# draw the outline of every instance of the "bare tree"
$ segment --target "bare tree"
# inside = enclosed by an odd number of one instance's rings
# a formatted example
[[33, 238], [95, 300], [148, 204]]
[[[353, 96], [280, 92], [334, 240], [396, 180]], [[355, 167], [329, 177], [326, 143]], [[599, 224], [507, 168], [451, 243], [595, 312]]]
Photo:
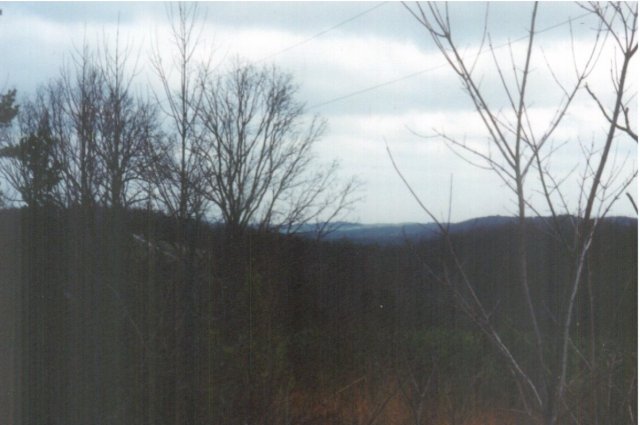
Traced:
[[[99, 197], [100, 175], [97, 156], [99, 133], [99, 119], [101, 111], [103, 91], [102, 79], [93, 54], [87, 43], [73, 53], [71, 63], [62, 69], [61, 76], [40, 89], [36, 97], [22, 118], [23, 138], [14, 146], [11, 164], [12, 183], [20, 192], [24, 192], [31, 178], [35, 178], [34, 161], [46, 161], [40, 167], [49, 162], [55, 162], [61, 173], [61, 185], [64, 191], [61, 201], [64, 205], [81, 205], [87, 207], [95, 205]], [[30, 203], [33, 199], [28, 201], [23, 196], [23, 201]]]
[[[623, 60], [619, 72], [611, 74], [613, 90], [617, 97], [612, 110], [606, 107], [596, 94], [586, 85], [586, 89], [597, 105], [607, 122], [614, 127], [616, 131], [623, 131], [637, 143], [638, 139], [637, 131], [634, 127], [633, 118], [630, 114], [630, 104], [635, 100], [635, 95], [631, 95], [625, 91], [625, 85], [629, 70], [630, 63], [637, 50], [636, 30], [637, 26], [637, 6], [632, 3], [622, 2], [616, 2], [609, 4], [605, 4], [594, 2], [578, 5], [597, 17], [603, 26], [606, 33], [613, 38]], [[624, 122], [619, 118], [621, 114]]]
[[111, 50], [106, 39], [103, 44], [102, 57], [98, 64], [103, 84], [104, 93], [98, 118], [99, 138], [96, 149], [99, 162], [101, 193], [101, 203], [114, 207], [128, 207], [131, 203], [139, 201], [143, 188], [144, 169], [148, 167], [147, 154], [157, 138], [157, 129], [156, 110], [150, 102], [134, 97], [132, 85], [136, 74], [136, 63], [130, 71], [128, 61], [131, 57], [131, 49], [127, 46], [121, 47], [119, 30], [116, 35], [115, 46]]
[[[111, 50], [105, 40], [101, 58], [85, 44], [72, 55], [72, 62], [62, 70], [61, 76], [40, 89], [32, 102], [26, 102], [19, 116], [21, 137], [3, 150], [2, 172], [29, 207], [58, 205], [70, 207], [64, 214], [73, 224], [68, 227], [65, 266], [68, 270], [65, 282], [80, 302], [68, 312], [79, 324], [68, 332], [75, 342], [69, 356], [91, 353], [110, 366], [80, 365], [78, 374], [69, 378], [69, 402], [83, 407], [92, 420], [101, 415], [125, 422], [135, 408], [136, 400], [123, 395], [139, 384], [130, 380], [128, 373], [130, 365], [122, 360], [134, 355], [139, 346], [121, 343], [125, 333], [139, 330], [128, 310], [124, 295], [130, 290], [128, 275], [128, 240], [125, 209], [140, 199], [143, 173], [147, 164], [146, 154], [157, 133], [154, 108], [149, 103], [134, 97], [132, 87], [135, 70], [131, 73], [128, 66], [129, 50], [122, 49], [116, 37], [115, 50]], [[44, 249], [42, 232], [50, 225], [48, 209], [30, 208], [27, 215], [29, 227], [25, 244], [30, 249]], [[41, 284], [30, 276], [24, 285], [28, 292]], [[91, 394], [83, 391], [89, 383], [97, 390]], [[95, 207], [108, 207], [108, 214], [101, 214]], [[33, 251], [29, 251], [29, 261], [39, 258]], [[41, 394], [33, 392], [32, 399], [37, 400]]]
[[64, 204], [69, 206], [78, 205], [89, 207], [96, 205], [99, 199], [100, 187], [100, 180], [97, 151], [100, 134], [99, 121], [103, 95], [103, 81], [93, 53], [86, 43], [81, 48], [75, 51], [71, 57], [71, 62], [62, 69], [60, 77], [51, 81], [42, 88], [37, 100], [41, 108], [48, 111], [48, 120], [53, 138], [59, 141], [56, 158], [62, 168], [62, 183], [64, 194]]
[[[614, 34], [610, 22], [610, 15], [604, 13], [594, 46], [583, 65], [575, 64], [575, 81], [568, 86], [561, 83], [549, 65], [549, 70], [563, 96], [550, 121], [539, 131], [539, 123], [533, 123], [528, 104], [538, 4], [533, 5], [523, 63], [517, 63], [510, 44], [511, 64], [500, 63], [485, 24], [483, 38], [477, 55], [469, 59], [462, 53], [454, 39], [447, 6], [429, 3], [404, 6], [424, 28], [461, 82], [488, 132], [491, 148], [487, 151], [481, 151], [441, 132], [435, 132], [461, 154], [468, 154], [483, 161], [514, 193], [517, 205], [518, 225], [517, 249], [518, 279], [527, 313], [535, 360], [530, 367], [509, 345], [494, 322], [491, 308], [481, 300], [467, 274], [444, 225], [431, 212], [419, 199], [394, 162], [394, 166], [413, 195], [430, 217], [440, 225], [454, 267], [448, 273], [433, 276], [451, 288], [461, 309], [490, 339], [516, 378], [525, 410], [536, 422], [553, 425], [574, 414], [566, 398], [569, 381], [569, 353], [579, 349], [572, 342], [572, 326], [575, 315], [576, 296], [585, 277], [586, 263], [597, 223], [635, 178], [636, 172], [618, 179], [611, 169], [609, 153], [613, 144], [615, 131], [623, 131], [632, 136], [630, 120], [625, 104], [625, 83], [628, 64], [637, 48], [636, 33], [637, 5], [614, 5], [614, 15], [624, 22], [624, 38], [614, 35], [623, 53], [623, 66], [614, 72], [616, 99], [612, 112], [608, 113], [598, 104], [610, 124], [609, 130], [600, 150], [589, 152], [580, 190], [583, 196], [576, 211], [571, 211], [562, 190], [562, 180], [551, 173], [548, 163], [556, 149], [552, 145], [552, 137], [579, 91], [584, 87], [591, 70], [597, 61], [599, 43], [603, 34]], [[534, 175], [552, 217], [550, 228], [564, 242], [575, 260], [570, 282], [557, 282], [567, 288], [566, 295], [559, 303], [560, 319], [550, 318], [542, 305], [532, 297], [532, 284], [527, 273], [529, 254], [527, 247], [527, 215], [529, 211], [537, 212], [529, 197], [529, 175]], [[506, 108], [491, 106], [487, 92], [480, 84], [482, 76], [476, 73], [476, 65], [487, 40], [496, 71], [505, 96]], [[562, 233], [559, 214], [561, 210], [578, 215], [573, 221], [573, 237], [568, 241]], [[541, 326], [542, 321], [556, 323], [550, 335], [545, 335]], [[601, 6], [591, 5], [596, 15]], [[620, 115], [625, 117], [625, 124], [619, 124]], [[611, 170], [605, 178], [605, 169]]]
[[234, 69], [204, 87], [205, 99], [200, 115], [205, 132], [200, 151], [206, 184], [204, 194], [217, 208], [232, 232], [241, 232], [251, 225], [264, 229], [276, 229], [292, 232], [311, 222], [327, 222], [339, 216], [354, 201], [355, 179], [341, 185], [337, 177], [337, 162], [324, 167], [317, 164], [312, 148], [325, 131], [325, 122], [316, 116], [309, 121], [304, 119], [304, 105], [295, 100], [296, 88], [291, 77], [273, 67], [261, 69], [251, 65], [235, 65]]
[[[630, 111], [630, 104], [637, 100], [635, 91], [632, 95], [626, 92], [625, 87], [631, 60], [637, 50], [637, 40], [636, 36], [637, 22], [637, 4], [634, 12], [633, 3], [621, 2], [616, 2], [604, 5], [595, 1], [579, 5], [594, 15], [599, 19], [607, 34], [613, 38], [622, 58], [622, 64], [620, 70], [616, 72], [616, 65], [612, 64], [611, 81], [616, 98], [613, 108], [607, 108], [597, 94], [587, 84], [585, 88], [598, 107], [603, 116], [610, 125], [611, 139], [615, 131], [622, 132], [629, 136], [633, 141], [638, 142], [638, 134], [633, 122], [633, 110]], [[637, 214], [637, 206], [631, 194], [627, 191], [627, 196]]]
[[200, 84], [210, 73], [211, 57], [202, 62], [198, 61], [196, 55], [201, 49], [199, 18], [201, 12], [196, 4], [179, 3], [175, 9], [171, 5], [168, 14], [172, 32], [171, 36], [175, 49], [168, 65], [160, 47], [156, 46], [151, 59], [152, 64], [162, 86], [162, 93], [154, 93], [157, 102], [168, 121], [165, 142], [162, 146], [152, 152], [152, 176], [155, 181], [160, 203], [173, 216], [182, 221], [202, 216], [204, 209], [203, 191], [201, 185], [203, 177], [198, 162], [197, 152], [200, 139], [197, 126], [198, 116], [202, 107], [203, 95]]
[[167, 13], [171, 28], [171, 41], [174, 49], [169, 52], [169, 63], [165, 63], [168, 53], [157, 44], [150, 60], [162, 87], [161, 93], [154, 93], [157, 103], [167, 122], [163, 129], [165, 136], [162, 142], [148, 152], [150, 158], [148, 177], [153, 182], [152, 186], [159, 203], [176, 221], [176, 244], [179, 257], [179, 266], [176, 274], [173, 305], [174, 309], [176, 350], [172, 360], [175, 365], [174, 422], [179, 425], [196, 423], [196, 394], [195, 345], [196, 324], [195, 309], [196, 237], [206, 206], [203, 194], [203, 177], [197, 153], [201, 141], [197, 123], [203, 99], [201, 85], [210, 72], [211, 56], [203, 61], [199, 60], [197, 53], [201, 52], [202, 15], [197, 4], [179, 3], [176, 7], [168, 6]]
[[64, 166], [66, 187], [70, 204], [78, 204], [86, 207], [95, 205], [98, 198], [99, 188], [99, 181], [97, 161], [97, 147], [98, 139], [100, 106], [103, 94], [101, 74], [95, 62], [95, 58], [88, 45], [84, 44], [81, 50], [74, 55], [71, 69], [67, 68], [63, 70], [61, 79], [50, 87], [51, 108], [59, 110], [54, 127], [54, 135], [62, 141], [61, 159]]
[[134, 97], [131, 87], [135, 71], [129, 72], [126, 65], [130, 55], [128, 49], [122, 50], [117, 38], [115, 52], [111, 52], [105, 40], [102, 61], [86, 43], [73, 53], [70, 63], [62, 69], [61, 76], [40, 88], [36, 97], [30, 104], [23, 121], [23, 147], [33, 151], [37, 145], [39, 154], [46, 154], [49, 160], [61, 174], [59, 203], [64, 205], [89, 207], [99, 205], [105, 206], [126, 207], [140, 198], [142, 178], [147, 164], [147, 145], [151, 145], [157, 136], [156, 112], [151, 103]]
[[[632, 61], [638, 50], [637, 31], [638, 9], [637, 3], [613, 2], [605, 4], [594, 2], [590, 2], [579, 6], [596, 17], [606, 37], [610, 38], [615, 49], [615, 54], [609, 69], [612, 87], [612, 105], [607, 107], [602, 99], [586, 83], [585, 88], [604, 118], [607, 125], [606, 134], [603, 145], [596, 160], [596, 168], [590, 167], [588, 176], [591, 180], [590, 190], [585, 194], [583, 227], [576, 232], [576, 238], [584, 244], [590, 243], [593, 234], [600, 218], [606, 214], [611, 203], [619, 198], [637, 176], [637, 168], [631, 177], [620, 182], [615, 179], [615, 173], [611, 172], [607, 176], [607, 170], [618, 166], [610, 159], [616, 144], [625, 143], [630, 139], [637, 144], [638, 140], [635, 118], [630, 111], [632, 102], [636, 101], [635, 114], [637, 118], [637, 92], [629, 80]], [[600, 402], [603, 387], [609, 393], [614, 389], [610, 379], [600, 385], [599, 381], [605, 381], [604, 376], [609, 376], [613, 373], [611, 355], [597, 356], [595, 351], [604, 344], [596, 340], [594, 302], [591, 281], [587, 276], [587, 287], [590, 305], [591, 346], [589, 352], [587, 365], [591, 373], [591, 388], [592, 402], [590, 414], [594, 419], [594, 423], [608, 423], [612, 414], [610, 406]], [[569, 385], [566, 379], [568, 364], [570, 315], [573, 310], [580, 282], [576, 280], [568, 311], [564, 321], [562, 369], [558, 390], [559, 397], [563, 397]], [[624, 383], [625, 388], [615, 388], [625, 411], [624, 416], [631, 424], [636, 422], [633, 406], [628, 393], [637, 390], [636, 378], [630, 378], [630, 384]], [[590, 253], [585, 249], [579, 261], [586, 263]], [[626, 194], [637, 214], [637, 208], [632, 196], [627, 192]], [[618, 135], [628, 136], [621, 139]]]

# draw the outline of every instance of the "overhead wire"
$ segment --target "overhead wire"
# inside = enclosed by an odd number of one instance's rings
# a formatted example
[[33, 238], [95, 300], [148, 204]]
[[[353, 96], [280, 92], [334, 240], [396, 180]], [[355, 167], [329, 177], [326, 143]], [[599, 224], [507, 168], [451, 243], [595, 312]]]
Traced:
[[[447, 66], [447, 61], [442, 63], [420, 70], [389, 80], [351, 92], [335, 97], [331, 99], [308, 106], [307, 109], [315, 109], [353, 97], [368, 92], [373, 91], [382, 87], [394, 84], [404, 80], [410, 79], [423, 74], [434, 71], [440, 68]], [[590, 15], [591, 13], [587, 12], [553, 25], [541, 29], [534, 32], [534, 34], [538, 34], [546, 32], [568, 24], [572, 22]], [[492, 49], [495, 50], [501, 49], [510, 45], [527, 39], [530, 35], [525, 35], [514, 40], [505, 42], [495, 47], [487, 47], [478, 53], [483, 55]]]
[[362, 17], [388, 3], [387, 1], [383, 1], [371, 7], [334, 25], [319, 32], [306, 39], [291, 45], [255, 61], [254, 63], [260, 63], [291, 50], [305, 44], [318, 38], [344, 25]]

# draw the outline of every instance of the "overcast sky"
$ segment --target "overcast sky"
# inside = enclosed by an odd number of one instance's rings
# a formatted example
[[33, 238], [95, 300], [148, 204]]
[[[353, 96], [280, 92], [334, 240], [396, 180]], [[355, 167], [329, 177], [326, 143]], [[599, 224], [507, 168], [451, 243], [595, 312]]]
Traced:
[[[328, 120], [328, 130], [316, 147], [320, 160], [339, 159], [344, 175], [357, 175], [364, 183], [363, 199], [349, 219], [369, 223], [430, 221], [414, 201], [392, 167], [385, 148], [387, 143], [403, 172], [425, 204], [441, 217], [446, 217], [452, 181], [452, 222], [485, 215], [513, 215], [516, 211], [513, 195], [493, 173], [470, 165], [449, 149], [440, 137], [429, 137], [436, 130], [468, 143], [484, 147], [488, 136], [458, 81], [419, 23], [398, 2], [317, 2], [201, 3], [201, 15], [205, 21], [202, 37], [213, 50], [218, 72], [223, 72], [235, 57], [251, 62], [272, 63], [292, 74], [299, 85], [298, 99], [306, 103], [309, 114], [319, 114]], [[74, 46], [81, 46], [84, 36], [91, 45], [103, 37], [112, 38], [119, 23], [121, 37], [140, 51], [138, 84], [157, 88], [157, 81], [147, 65], [151, 43], [165, 45], [169, 31], [165, 5], [161, 3], [0, 3], [3, 12], [0, 18], [0, 89], [16, 87], [24, 97], [58, 73]], [[558, 79], [568, 85], [574, 79], [569, 20], [572, 20], [573, 44], [578, 62], [587, 54], [595, 36], [593, 20], [573, 3], [551, 2], [539, 6], [529, 101], [533, 118], [542, 127], [563, 96], [545, 63], [549, 63]], [[579, 143], [600, 145], [607, 125], [586, 93], [579, 94], [563, 124], [557, 131], [555, 144], [568, 143], [553, 156], [551, 166], [558, 179], [573, 171], [582, 172], [584, 162]], [[499, 63], [508, 66], [510, 41], [514, 57], [521, 67], [532, 6], [529, 2], [490, 3], [488, 25]], [[469, 57], [477, 50], [482, 34], [486, 3], [456, 3], [449, 5], [455, 37]], [[491, 54], [481, 54], [476, 72], [495, 110], [507, 109], [508, 103], [499, 86]], [[604, 46], [600, 61], [589, 77], [589, 85], [611, 103], [611, 87], [608, 74], [615, 51], [610, 43]], [[627, 173], [636, 168], [636, 144], [621, 137], [615, 148], [614, 167]], [[579, 174], [568, 176], [564, 188], [568, 202], [577, 207]], [[634, 215], [629, 202], [624, 198], [613, 207], [612, 214]], [[537, 202], [534, 179], [529, 182], [533, 203], [545, 214], [545, 207]], [[637, 78], [631, 81], [634, 92], [637, 88]], [[637, 118], [636, 98], [632, 115]]]

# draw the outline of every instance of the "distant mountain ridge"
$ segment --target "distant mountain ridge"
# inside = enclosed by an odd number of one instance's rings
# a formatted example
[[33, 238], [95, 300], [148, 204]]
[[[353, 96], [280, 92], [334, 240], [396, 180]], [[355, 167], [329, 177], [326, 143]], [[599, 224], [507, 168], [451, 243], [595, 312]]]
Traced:
[[[339, 222], [334, 224], [336, 229], [325, 236], [325, 240], [345, 240], [362, 243], [401, 243], [405, 241], [416, 241], [429, 239], [439, 236], [440, 231], [436, 223], [419, 223], [415, 222], [403, 223], [385, 223], [367, 224], [348, 222]], [[479, 217], [448, 225], [451, 234], [455, 234], [480, 229], [489, 230], [511, 224], [517, 224], [518, 217], [501, 216], [493, 216]], [[621, 216], [614, 216], [603, 219], [607, 222], [623, 226], [637, 226], [637, 218]], [[302, 229], [298, 234], [305, 236], [314, 235], [313, 228], [309, 226]], [[529, 217], [528, 221], [534, 223], [541, 223], [546, 220], [550, 220], [550, 217]]]

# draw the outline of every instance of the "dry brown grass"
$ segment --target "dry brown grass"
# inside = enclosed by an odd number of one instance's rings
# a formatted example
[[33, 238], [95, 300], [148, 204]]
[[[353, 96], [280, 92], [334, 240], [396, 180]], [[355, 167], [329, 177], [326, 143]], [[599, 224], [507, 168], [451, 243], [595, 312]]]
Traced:
[[[389, 396], [380, 394], [375, 397], [364, 388], [356, 388], [347, 393], [333, 394], [327, 394], [317, 391], [294, 390], [289, 396], [289, 418], [291, 422], [300, 425], [322, 425], [326, 424], [343, 425], [369, 425], [375, 414], [375, 421], [370, 425], [414, 425], [410, 408], [398, 392], [387, 401], [382, 412], [379, 408], [381, 403]], [[460, 415], [456, 425], [517, 425], [516, 419], [514, 415], [501, 409], [495, 408], [485, 408], [485, 409]], [[450, 417], [446, 413], [444, 408], [438, 408], [436, 412], [424, 411], [423, 416], [423, 425], [452, 425]]]

